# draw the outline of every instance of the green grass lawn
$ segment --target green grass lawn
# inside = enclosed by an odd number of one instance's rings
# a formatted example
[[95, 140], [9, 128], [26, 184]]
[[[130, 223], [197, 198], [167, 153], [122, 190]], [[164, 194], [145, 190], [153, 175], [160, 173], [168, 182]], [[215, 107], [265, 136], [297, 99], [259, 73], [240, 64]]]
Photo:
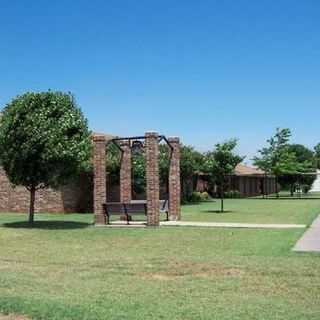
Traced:
[[301, 199], [297, 200], [285, 199], [225, 199], [225, 212], [220, 214], [220, 200], [217, 200], [213, 202], [205, 202], [200, 204], [183, 206], [182, 211], [182, 219], [186, 221], [201, 221], [224, 222], [266, 223], [310, 224], [319, 213], [320, 215], [320, 199]]
[[[38, 222], [33, 229], [25, 228], [21, 222], [26, 219], [26, 215], [10, 214], [0, 214], [0, 312], [24, 314], [33, 319], [95, 319], [233, 319], [297, 319], [319, 319], [320, 311], [320, 255], [292, 253], [291, 249], [304, 230], [263, 230], [187, 228], [127, 229], [96, 228], [91, 226], [92, 215], [73, 214], [69, 215], [36, 215]], [[300, 222], [298, 211], [306, 223], [314, 216], [319, 203], [312, 201], [302, 201], [293, 218], [284, 210], [285, 202], [280, 201], [273, 204], [282, 217], [279, 222]], [[197, 206], [183, 207], [185, 219], [189, 220], [199, 215], [203, 221], [204, 217], [220, 216], [202, 211], [216, 209], [217, 203], [207, 203]], [[236, 209], [238, 200], [234, 200], [235, 218], [242, 214], [243, 221], [248, 221], [250, 214], [244, 212], [251, 204], [259, 209], [259, 200], [243, 200], [241, 209]], [[253, 211], [251, 216], [260, 221], [265, 220]], [[271, 214], [273, 222], [278, 220], [277, 213]], [[292, 212], [294, 206], [288, 205], [288, 211]], [[224, 221], [229, 217], [233, 213], [226, 213]], [[232, 201], [225, 208], [231, 209]]]

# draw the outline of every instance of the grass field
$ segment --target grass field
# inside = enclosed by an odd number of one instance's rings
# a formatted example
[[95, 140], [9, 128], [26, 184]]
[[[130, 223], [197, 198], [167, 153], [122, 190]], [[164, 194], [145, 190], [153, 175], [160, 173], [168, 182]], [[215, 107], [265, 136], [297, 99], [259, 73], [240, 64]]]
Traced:
[[[33, 229], [24, 228], [25, 215], [9, 214], [0, 214], [0, 312], [24, 314], [33, 319], [181, 319], [298, 319], [320, 319], [320, 276], [319, 272], [320, 254], [295, 254], [290, 250], [304, 230], [260, 230], [180, 228], [128, 229], [95, 228], [91, 226], [92, 215], [40, 215], [35, 218], [40, 220]], [[229, 200], [225, 209], [233, 209], [235, 219], [248, 221], [251, 215], [252, 221], [309, 222], [320, 206], [316, 200], [301, 201], [298, 208], [291, 206], [282, 201], [271, 206], [272, 200], [240, 200]], [[220, 219], [219, 215], [204, 210], [216, 211], [216, 203], [207, 203], [183, 208], [185, 219], [204, 220], [208, 218]], [[263, 208], [264, 201], [268, 209], [255, 214], [250, 207]], [[269, 218], [264, 218], [262, 212], [270, 212]], [[231, 218], [231, 212], [224, 215], [225, 220]]]
[[183, 212], [182, 219], [186, 221], [202, 221], [225, 222], [267, 223], [282, 223], [305, 224], [310, 224], [320, 212], [320, 199], [311, 199], [307, 200], [301, 199], [296, 200], [286, 199], [225, 199], [225, 212], [220, 214], [220, 200], [217, 200], [213, 202], [205, 202], [200, 204], [183, 206]]

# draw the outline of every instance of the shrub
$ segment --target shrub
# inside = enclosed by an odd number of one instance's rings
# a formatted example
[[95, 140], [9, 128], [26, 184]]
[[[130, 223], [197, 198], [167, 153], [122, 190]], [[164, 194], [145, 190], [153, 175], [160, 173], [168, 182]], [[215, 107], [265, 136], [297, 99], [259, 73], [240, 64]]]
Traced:
[[225, 191], [224, 196], [226, 198], [241, 198], [241, 193], [237, 190], [231, 190], [226, 192]]
[[201, 201], [208, 201], [210, 198], [209, 194], [207, 193], [209, 192], [202, 192], [200, 193]]
[[200, 202], [202, 201], [201, 194], [200, 192], [194, 192], [190, 195], [192, 196], [188, 199], [188, 202], [195, 203]]

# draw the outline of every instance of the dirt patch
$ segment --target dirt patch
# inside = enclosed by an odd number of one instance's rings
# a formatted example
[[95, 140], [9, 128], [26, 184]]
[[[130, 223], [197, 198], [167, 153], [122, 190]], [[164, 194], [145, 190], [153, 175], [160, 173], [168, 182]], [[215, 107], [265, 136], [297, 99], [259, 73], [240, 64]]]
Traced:
[[240, 277], [245, 274], [245, 270], [235, 267], [230, 267], [218, 265], [213, 265], [202, 263], [184, 263], [178, 262], [171, 265], [167, 270], [158, 272], [147, 272], [142, 275], [142, 278], [147, 279], [153, 279], [161, 281], [168, 281], [181, 279], [189, 277], [202, 278], [232, 277]]
[[16, 315], [10, 314], [12, 315], [6, 315], [0, 314], [0, 320], [29, 320], [31, 319], [24, 316]]

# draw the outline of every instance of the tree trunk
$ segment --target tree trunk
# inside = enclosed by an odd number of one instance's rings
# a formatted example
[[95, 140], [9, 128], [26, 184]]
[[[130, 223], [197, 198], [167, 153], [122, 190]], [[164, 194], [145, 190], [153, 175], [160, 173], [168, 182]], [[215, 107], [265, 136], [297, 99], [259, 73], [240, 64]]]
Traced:
[[31, 187], [30, 192], [30, 198], [29, 215], [29, 223], [32, 224], [33, 224], [34, 220], [34, 211], [35, 199], [35, 195], [36, 189], [35, 187]]
[[221, 201], [221, 213], [225, 212], [224, 211], [224, 187], [222, 183], [221, 189], [221, 193], [220, 197]]
[[295, 196], [294, 195], [294, 186], [292, 183], [290, 188], [291, 190], [290, 189], [291, 194], [291, 197]]

